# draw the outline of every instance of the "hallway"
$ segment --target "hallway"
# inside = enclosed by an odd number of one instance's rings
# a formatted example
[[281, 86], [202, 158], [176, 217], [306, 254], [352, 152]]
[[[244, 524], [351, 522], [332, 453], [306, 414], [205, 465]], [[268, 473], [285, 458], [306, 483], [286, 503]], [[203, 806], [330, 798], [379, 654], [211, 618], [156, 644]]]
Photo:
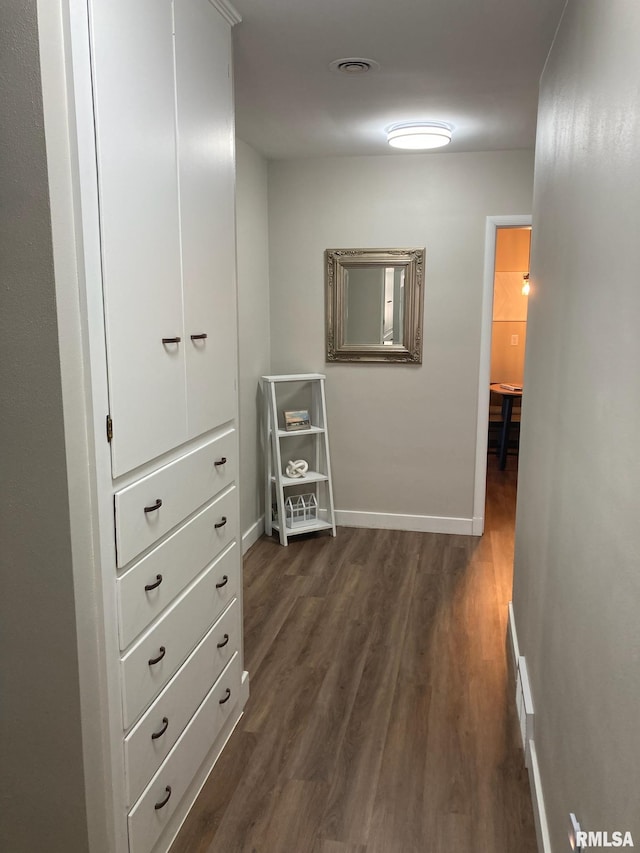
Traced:
[[263, 537], [245, 557], [245, 656], [251, 679], [251, 697], [244, 715], [174, 844], [171, 853], [445, 853], [512, 853], [536, 853], [536, 844], [529, 789], [506, 670], [506, 619], [511, 590], [516, 463], [511, 457], [503, 473], [489, 455], [487, 529], [483, 538], [344, 528], [335, 540], [324, 536], [295, 541], [286, 549]]

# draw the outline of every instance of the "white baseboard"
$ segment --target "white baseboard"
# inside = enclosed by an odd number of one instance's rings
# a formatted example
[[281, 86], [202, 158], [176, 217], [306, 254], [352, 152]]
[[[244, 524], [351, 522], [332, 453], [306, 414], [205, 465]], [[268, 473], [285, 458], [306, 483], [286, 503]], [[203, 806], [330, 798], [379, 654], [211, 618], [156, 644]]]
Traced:
[[479, 517], [475, 515], [472, 520], [472, 535], [477, 536], [482, 536], [484, 532], [485, 521], [484, 516]]
[[244, 555], [248, 550], [264, 533], [264, 518], [261, 517], [246, 531], [242, 534], [242, 554]]
[[525, 757], [525, 765], [528, 769], [530, 765], [529, 745], [533, 742], [535, 736], [534, 721], [535, 719], [533, 701], [525, 656], [520, 656], [518, 666], [516, 680], [516, 702], [523, 746]]
[[374, 529], [387, 529], [434, 533], [472, 535], [473, 520], [469, 518], [458, 518], [431, 516], [337, 510], [335, 514], [337, 525], [349, 527], [362, 527]]
[[508, 610], [508, 644], [516, 677], [515, 703], [522, 737], [526, 766], [528, 770], [538, 849], [539, 853], [552, 853], [542, 785], [534, 739], [534, 705], [525, 656], [520, 655], [520, 648], [517, 634], [513, 604], [509, 601]]
[[532, 739], [528, 744], [529, 760], [529, 764], [528, 769], [538, 848], [539, 853], [552, 853], [552, 849], [551, 844], [544, 800], [535, 744]]
[[509, 648], [511, 652], [511, 660], [515, 673], [517, 671], [520, 654], [519, 646], [515, 624], [515, 620], [512, 601], [508, 603], [508, 626]]

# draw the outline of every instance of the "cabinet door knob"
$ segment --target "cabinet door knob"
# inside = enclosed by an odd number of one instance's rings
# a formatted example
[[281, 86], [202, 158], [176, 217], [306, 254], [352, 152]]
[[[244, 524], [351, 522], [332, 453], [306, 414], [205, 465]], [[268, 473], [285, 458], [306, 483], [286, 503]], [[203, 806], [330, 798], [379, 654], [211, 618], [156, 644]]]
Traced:
[[167, 785], [165, 789], [167, 795], [164, 800], [158, 802], [154, 805], [154, 809], [157, 810], [162, 809], [168, 802], [171, 796], [172, 791], [171, 786]]
[[227, 517], [223, 516], [220, 522], [214, 524], [214, 528], [217, 529], [221, 528], [226, 525], [227, 521]]
[[166, 338], [162, 338], [162, 341], [163, 345], [170, 344], [177, 344], [181, 342], [181, 337], [168, 337]]
[[156, 574], [156, 581], [153, 583], [145, 585], [144, 589], [148, 592], [159, 587], [163, 580], [163, 576], [160, 574]]
[[191, 335], [190, 337], [192, 341], [201, 340], [207, 339], [207, 333], [201, 333], [199, 334]]
[[154, 740], [160, 738], [166, 731], [168, 727], [168, 719], [164, 716], [162, 720], [163, 725], [160, 730], [151, 734], [151, 739]]
[[225, 465], [227, 461], [226, 457], [222, 457], [214, 462], [214, 466], [218, 467], [219, 466]]
[[222, 581], [218, 583], [215, 585], [217, 589], [219, 589], [225, 586], [228, 582], [228, 577], [227, 575], [223, 575]]
[[156, 658], [148, 659], [148, 665], [151, 666], [156, 664], [160, 662], [164, 657], [166, 653], [166, 650], [164, 646], [160, 646], [159, 650], [160, 654]]
[[157, 510], [162, 506], [162, 501], [161, 499], [157, 499], [153, 505], [146, 507], [144, 507], [144, 512], [148, 514]]
[[226, 633], [225, 632], [224, 637], [224, 638], [222, 642], [217, 643], [217, 648], [219, 649], [224, 647], [228, 644], [229, 640], [230, 639], [228, 634]]
[[231, 691], [228, 687], [226, 690], [225, 696], [223, 699], [219, 700], [219, 704], [221, 705], [226, 703], [229, 699], [231, 695]]

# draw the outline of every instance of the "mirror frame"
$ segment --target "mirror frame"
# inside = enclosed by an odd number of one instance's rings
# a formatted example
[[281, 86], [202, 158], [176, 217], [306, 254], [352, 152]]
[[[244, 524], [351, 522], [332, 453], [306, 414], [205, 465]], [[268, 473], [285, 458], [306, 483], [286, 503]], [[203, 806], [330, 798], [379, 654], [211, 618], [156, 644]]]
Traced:
[[[422, 363], [422, 326], [424, 295], [424, 270], [425, 248], [409, 248], [405, 249], [327, 249], [325, 253], [326, 267], [326, 361], [331, 362], [355, 362]], [[345, 272], [349, 267], [358, 266], [403, 266], [405, 270], [405, 287], [403, 337], [403, 344], [384, 345], [380, 344], [351, 346], [345, 343]]]

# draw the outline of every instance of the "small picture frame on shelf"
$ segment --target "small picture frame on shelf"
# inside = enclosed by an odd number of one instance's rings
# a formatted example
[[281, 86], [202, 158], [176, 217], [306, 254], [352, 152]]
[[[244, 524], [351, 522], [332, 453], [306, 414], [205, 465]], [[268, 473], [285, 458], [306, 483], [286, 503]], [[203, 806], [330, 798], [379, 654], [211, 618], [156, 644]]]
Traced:
[[297, 410], [293, 411], [284, 411], [285, 431], [300, 431], [310, 429], [311, 425], [310, 418], [308, 410]]

